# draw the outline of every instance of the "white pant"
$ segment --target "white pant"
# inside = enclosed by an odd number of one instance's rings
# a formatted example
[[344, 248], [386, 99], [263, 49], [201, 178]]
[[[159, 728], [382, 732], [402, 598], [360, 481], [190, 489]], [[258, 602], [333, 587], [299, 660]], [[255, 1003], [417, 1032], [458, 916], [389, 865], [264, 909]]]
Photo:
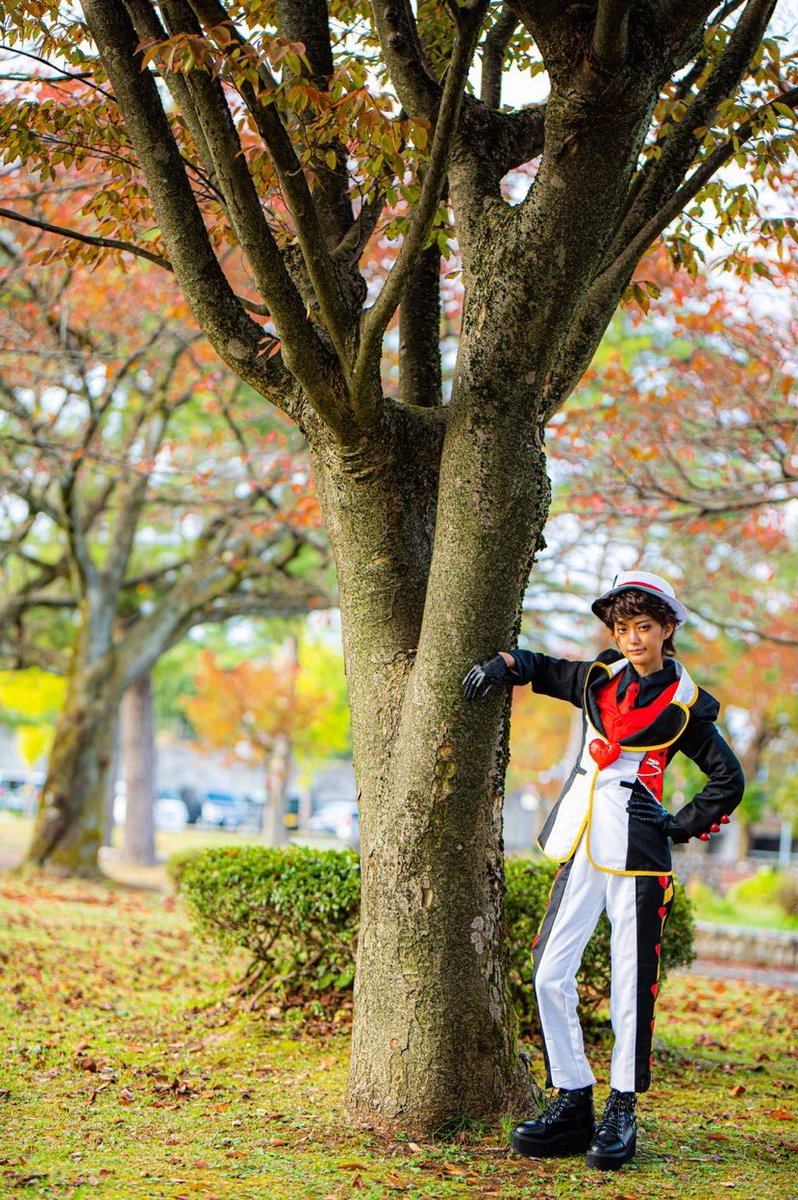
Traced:
[[612, 1056], [610, 1086], [622, 1092], [640, 1092], [648, 1090], [655, 1007], [659, 984], [659, 960], [662, 932], [673, 897], [670, 877], [615, 875], [597, 870], [587, 859], [584, 836], [571, 859], [561, 867], [552, 889], [549, 905], [534, 945], [534, 984], [542, 1032], [549, 1086], [568, 1089], [584, 1087], [596, 1082], [584, 1052], [582, 1032], [577, 1013], [578, 999], [576, 979], [582, 955], [604, 908], [611, 924], [611, 997], [610, 1012], [615, 1041]]

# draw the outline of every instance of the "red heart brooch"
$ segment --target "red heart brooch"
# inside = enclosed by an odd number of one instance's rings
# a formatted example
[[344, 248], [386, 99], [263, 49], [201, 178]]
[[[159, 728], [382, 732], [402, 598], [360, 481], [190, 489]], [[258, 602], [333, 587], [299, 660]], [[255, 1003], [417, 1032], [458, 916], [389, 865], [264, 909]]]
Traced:
[[618, 759], [622, 751], [620, 744], [616, 742], [606, 742], [600, 739], [595, 739], [590, 742], [588, 749], [591, 756], [601, 769], [606, 767]]

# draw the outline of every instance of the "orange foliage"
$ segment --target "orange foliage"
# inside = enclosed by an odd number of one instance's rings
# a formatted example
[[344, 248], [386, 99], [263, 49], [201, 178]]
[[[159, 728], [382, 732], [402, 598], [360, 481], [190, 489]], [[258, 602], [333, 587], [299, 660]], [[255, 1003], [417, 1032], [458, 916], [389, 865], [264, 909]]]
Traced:
[[275, 738], [281, 734], [294, 742], [301, 742], [303, 734], [322, 714], [329, 699], [321, 693], [310, 694], [297, 690], [298, 664], [247, 661], [230, 668], [221, 668], [213, 652], [203, 651], [195, 680], [198, 694], [184, 698], [182, 705], [197, 734], [206, 745], [243, 752], [244, 757], [265, 761], [270, 755]]

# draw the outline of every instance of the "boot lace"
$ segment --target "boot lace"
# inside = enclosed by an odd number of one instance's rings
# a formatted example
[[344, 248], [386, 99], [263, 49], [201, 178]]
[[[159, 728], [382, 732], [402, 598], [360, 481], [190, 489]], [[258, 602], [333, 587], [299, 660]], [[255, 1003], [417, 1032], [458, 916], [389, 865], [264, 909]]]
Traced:
[[545, 1126], [558, 1120], [563, 1111], [572, 1101], [568, 1094], [561, 1092], [554, 1098], [543, 1112], [539, 1118]]
[[600, 1124], [600, 1129], [606, 1133], [618, 1134], [632, 1121], [635, 1109], [636, 1097], [634, 1093], [623, 1093], [612, 1090], [608, 1099]]

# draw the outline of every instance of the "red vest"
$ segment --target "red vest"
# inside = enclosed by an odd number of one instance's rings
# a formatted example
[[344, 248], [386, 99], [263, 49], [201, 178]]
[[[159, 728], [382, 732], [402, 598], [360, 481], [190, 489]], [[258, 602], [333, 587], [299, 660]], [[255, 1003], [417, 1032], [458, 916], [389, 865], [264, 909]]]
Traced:
[[[647, 706], [621, 711], [630, 701], [629, 688], [620, 703], [616, 697], [623, 672], [619, 672], [598, 694], [596, 698], [603, 727], [609, 740], [616, 743], [645, 729], [670, 703], [678, 687], [678, 679], [668, 686]], [[667, 748], [647, 752], [638, 770], [638, 777], [661, 802], [663, 793], [664, 773], [667, 762]]]
[[[648, 705], [622, 711], [622, 701], [619, 705], [617, 694], [623, 672], [619, 672], [598, 694], [596, 698], [605, 734], [610, 741], [618, 742], [643, 730], [653, 722], [671, 701], [678, 687], [678, 679], [668, 686]], [[628, 692], [624, 695], [624, 700], [628, 700]]]

